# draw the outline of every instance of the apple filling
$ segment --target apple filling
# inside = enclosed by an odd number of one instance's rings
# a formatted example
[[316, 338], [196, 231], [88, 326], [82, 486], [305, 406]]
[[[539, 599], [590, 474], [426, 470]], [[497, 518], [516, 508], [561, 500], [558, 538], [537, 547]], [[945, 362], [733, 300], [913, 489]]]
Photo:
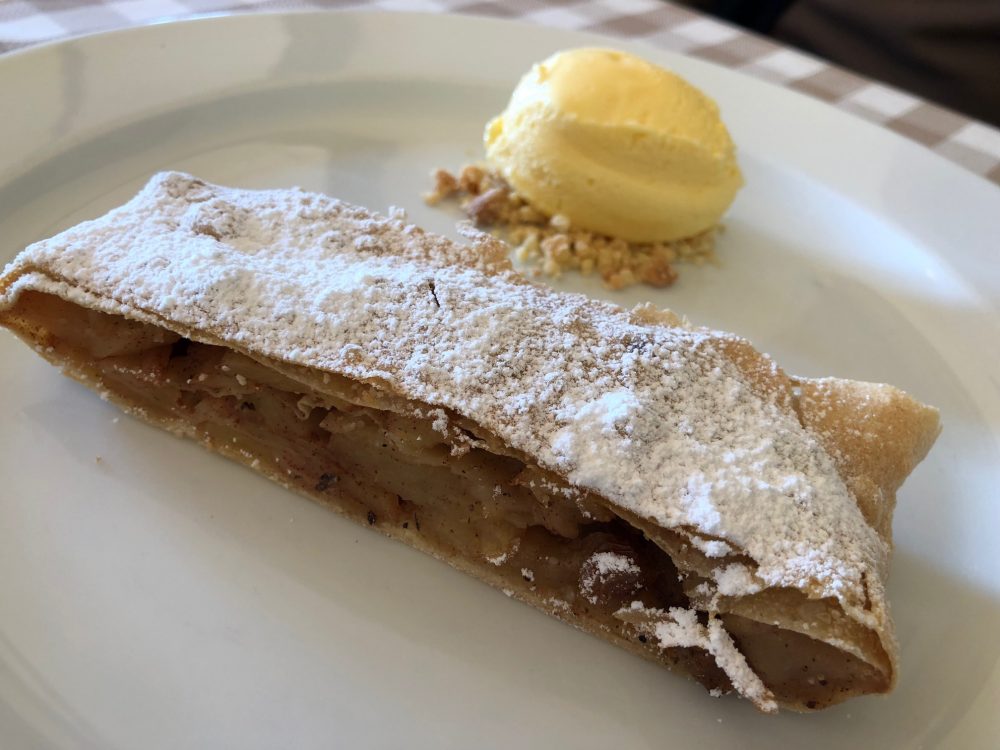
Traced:
[[[444, 559], [568, 621], [603, 634], [634, 651], [668, 665], [679, 664], [708, 688], [725, 691], [732, 687], [730, 677], [703, 647], [658, 643], [656, 626], [631, 613], [690, 609], [683, 579], [669, 554], [602, 499], [572, 487], [453, 414], [386, 395], [378, 386], [331, 375], [298, 378], [294, 367], [275, 368], [227, 348], [193, 341], [161, 328], [83, 308], [50, 295], [30, 291], [17, 302], [21, 328], [43, 343], [43, 354], [67, 367], [70, 373], [155, 422], [198, 440], [345, 514]], [[858, 692], [865, 680], [878, 680], [877, 671], [861, 660], [804, 635], [732, 614], [721, 617], [737, 649], [778, 699], [810, 708], [821, 707]], [[703, 627], [709, 618], [704, 612], [694, 614]]]

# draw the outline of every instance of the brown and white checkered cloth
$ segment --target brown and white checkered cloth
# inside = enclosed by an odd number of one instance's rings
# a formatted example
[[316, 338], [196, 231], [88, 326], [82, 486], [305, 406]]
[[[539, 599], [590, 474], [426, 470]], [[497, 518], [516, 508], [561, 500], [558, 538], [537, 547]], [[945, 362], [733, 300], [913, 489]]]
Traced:
[[5, 0], [0, 0], [0, 53], [42, 42], [84, 33], [211, 12], [249, 12], [266, 9], [350, 9], [426, 11], [512, 18], [563, 29], [583, 30], [628, 38], [706, 59], [797, 90], [871, 120], [929, 148], [948, 159], [1000, 185], [1000, 130], [930, 103], [899, 90], [855, 75], [821, 60], [662, 0], [372, 0], [368, 2], [356, 0]]

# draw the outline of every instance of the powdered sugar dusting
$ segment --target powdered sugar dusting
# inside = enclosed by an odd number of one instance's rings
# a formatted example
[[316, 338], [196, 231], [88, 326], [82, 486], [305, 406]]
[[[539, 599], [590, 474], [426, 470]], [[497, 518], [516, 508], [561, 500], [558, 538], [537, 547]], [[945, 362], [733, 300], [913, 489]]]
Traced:
[[749, 665], [718, 618], [710, 617], [706, 625], [701, 624], [695, 611], [676, 607], [665, 610], [648, 608], [636, 600], [628, 610], [621, 611], [627, 621], [639, 617], [639, 630], [651, 630], [660, 648], [700, 648], [710, 653], [738, 692], [752, 701], [763, 711], [771, 712], [776, 711], [778, 707], [773, 695]]
[[752, 573], [748, 567], [739, 563], [733, 563], [715, 570], [714, 576], [718, 593], [724, 596], [737, 596], [755, 593], [762, 589], [761, 585], [753, 579]]
[[[181, 173], [158, 174], [128, 205], [29, 248], [8, 272], [44, 267], [48, 275], [184, 328], [212, 329], [232, 343], [281, 360], [390, 385], [408, 398], [462, 415], [581, 487], [592, 489], [620, 507], [667, 528], [692, 529], [748, 555], [757, 563], [756, 577], [767, 585], [808, 588], [817, 595], [836, 597], [850, 611], [865, 608], [865, 577], [878, 579], [889, 549], [864, 521], [832, 461], [788, 407], [759, 394], [723, 349], [736, 338], [716, 332], [653, 325], [608, 304], [527, 284], [488, 245], [475, 251], [416, 229], [401, 217], [383, 218], [328, 197], [297, 191], [241, 191], [213, 187]], [[1, 307], [17, 292], [17, 283], [0, 300]]]
[[698, 537], [692, 537], [691, 542], [694, 547], [703, 553], [708, 557], [724, 557], [734, 553], [733, 548], [728, 544], [718, 540], [708, 540]]
[[[639, 575], [642, 571], [632, 558], [622, 554], [613, 552], [597, 552], [585, 561], [581, 569], [580, 590], [584, 597], [593, 604], [597, 603], [598, 597], [594, 589], [616, 578], [622, 578], [624, 574]], [[630, 593], [635, 593], [635, 589]]]

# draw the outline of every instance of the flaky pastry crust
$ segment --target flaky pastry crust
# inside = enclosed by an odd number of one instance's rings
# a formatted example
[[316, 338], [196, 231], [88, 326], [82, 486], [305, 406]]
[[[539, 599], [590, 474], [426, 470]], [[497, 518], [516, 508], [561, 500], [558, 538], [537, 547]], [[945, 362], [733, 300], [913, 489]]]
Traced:
[[500, 245], [473, 233], [471, 248], [424, 232], [396, 213], [386, 218], [329, 197], [298, 191], [244, 191], [213, 186], [186, 174], [163, 173], [121, 208], [25, 249], [0, 277], [0, 321], [64, 371], [138, 416], [213, 449], [370, 526], [436, 556], [522, 600], [652, 660], [689, 673], [715, 692], [735, 690], [763, 710], [821, 708], [857, 694], [890, 691], [896, 679], [897, 651], [885, 593], [895, 492], [940, 431], [937, 412], [891, 386], [834, 379], [794, 379], [738, 336], [688, 326], [670, 312], [644, 306], [631, 310], [533, 285], [513, 271]]

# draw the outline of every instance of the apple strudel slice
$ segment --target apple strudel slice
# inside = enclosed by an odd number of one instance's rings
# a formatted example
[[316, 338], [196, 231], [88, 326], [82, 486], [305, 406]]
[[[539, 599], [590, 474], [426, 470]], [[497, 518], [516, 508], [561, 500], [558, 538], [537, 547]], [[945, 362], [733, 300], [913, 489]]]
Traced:
[[642, 656], [687, 673], [715, 693], [737, 691], [762, 710], [823, 708], [855, 695], [890, 691], [896, 679], [897, 653], [885, 590], [891, 548], [890, 527], [896, 491], [939, 433], [937, 412], [889, 386], [833, 379], [793, 379], [738, 336], [687, 326], [670, 313], [643, 306], [631, 310], [533, 285], [512, 270], [500, 245], [478, 234], [470, 248], [413, 227], [398, 211], [386, 218], [328, 197], [296, 190], [246, 191], [217, 187], [181, 173], [157, 174], [128, 204], [23, 250], [0, 277], [0, 321], [63, 371], [148, 422], [185, 436], [386, 534], [439, 557], [515, 597]]

